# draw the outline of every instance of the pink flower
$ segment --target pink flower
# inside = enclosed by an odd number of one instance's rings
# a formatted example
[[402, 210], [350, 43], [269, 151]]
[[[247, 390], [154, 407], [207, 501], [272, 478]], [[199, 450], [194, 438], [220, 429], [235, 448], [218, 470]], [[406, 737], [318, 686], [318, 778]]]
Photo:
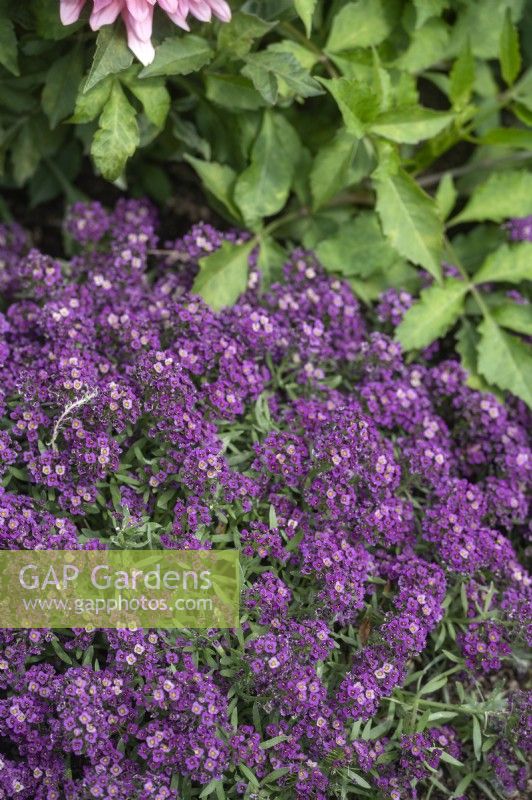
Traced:
[[[188, 14], [203, 22], [209, 22], [213, 15], [225, 23], [231, 20], [231, 10], [226, 0], [92, 0], [93, 6], [90, 18], [91, 29], [97, 30], [103, 26], [114, 22], [120, 14], [125, 22], [129, 47], [141, 62], [146, 65], [152, 62], [154, 57], [154, 49], [151, 41], [153, 14], [154, 8], [157, 3], [174, 23], [185, 30], [190, 30], [187, 21]], [[60, 13], [62, 24], [67, 25], [77, 22], [86, 0], [60, 0]]]

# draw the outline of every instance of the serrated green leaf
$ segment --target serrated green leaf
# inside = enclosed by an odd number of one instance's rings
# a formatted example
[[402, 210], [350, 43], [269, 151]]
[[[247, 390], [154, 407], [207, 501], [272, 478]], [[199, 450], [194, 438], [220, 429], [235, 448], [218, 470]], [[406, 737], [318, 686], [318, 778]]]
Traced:
[[140, 102], [146, 116], [153, 125], [160, 129], [164, 127], [170, 107], [170, 95], [162, 78], [140, 79], [135, 76], [129, 76], [124, 78], [124, 82], [129, 90]]
[[380, 115], [372, 122], [369, 130], [395, 142], [414, 144], [436, 135], [451, 123], [454, 117], [452, 113], [435, 111], [419, 106], [410, 106], [386, 112]]
[[325, 48], [326, 52], [337, 53], [342, 51], [379, 45], [389, 34], [396, 19], [397, 5], [393, 0], [357, 0], [346, 5], [337, 13], [333, 20], [330, 33]]
[[80, 86], [76, 100], [74, 112], [69, 121], [73, 123], [86, 123], [95, 119], [101, 112], [109, 97], [113, 83], [113, 78], [109, 76], [97, 84], [94, 88], [87, 92], [84, 92], [84, 86]]
[[4, 66], [11, 73], [16, 76], [20, 75], [18, 64], [17, 40], [13, 23], [3, 12], [0, 16], [0, 64]]
[[453, 224], [464, 222], [489, 220], [499, 222], [512, 217], [522, 217], [532, 214], [532, 174], [523, 170], [509, 170], [494, 173], [475, 189], [469, 201], [463, 211], [452, 220]]
[[463, 311], [464, 298], [468, 290], [467, 283], [450, 277], [441, 286], [435, 285], [423, 290], [420, 295], [420, 299], [407, 311], [402, 321], [396, 330], [396, 336], [406, 350], [419, 349], [428, 346], [431, 342], [445, 334], [452, 326]]
[[78, 48], [73, 48], [64, 56], [56, 60], [47, 72], [42, 95], [42, 107], [49, 120], [51, 128], [55, 128], [59, 122], [67, 117], [73, 112], [76, 102], [76, 98], [82, 73], [82, 54]]
[[320, 243], [316, 250], [317, 257], [328, 271], [349, 277], [354, 276], [366, 277], [380, 271], [385, 271], [397, 258], [397, 254], [383, 235], [377, 216], [374, 212], [362, 212], [353, 219], [342, 225], [335, 236]]
[[475, 62], [469, 45], [467, 45], [454, 63], [450, 73], [449, 94], [451, 100], [454, 107], [462, 108], [470, 99], [475, 79]]
[[139, 143], [139, 134], [135, 111], [127, 99], [119, 84], [116, 80], [113, 85], [108, 99], [99, 120], [99, 128], [94, 136], [91, 148], [91, 154], [97, 167], [104, 177], [110, 180], [116, 180], [123, 172], [127, 161], [134, 153]]
[[529, 303], [513, 303], [509, 301], [508, 302], [493, 309], [492, 315], [496, 322], [501, 326], [532, 337], [532, 305]]
[[358, 138], [362, 138], [370, 122], [374, 120], [378, 113], [380, 104], [378, 95], [369, 84], [365, 84], [354, 79], [342, 78], [328, 80], [324, 78], [320, 81], [333, 96], [342, 114], [347, 130]]
[[312, 22], [315, 9], [317, 4], [317, 0], [294, 0], [295, 9], [303, 23], [304, 24], [307, 36], [310, 38], [312, 27]]
[[289, 194], [300, 151], [300, 143], [296, 132], [284, 117], [267, 109], [264, 114], [261, 128], [252, 149], [250, 166], [237, 178], [234, 194], [235, 201], [249, 225], [253, 226], [260, 219], [274, 215], [284, 207]]
[[287, 52], [277, 52], [269, 49], [251, 54], [245, 59], [246, 63], [241, 74], [251, 79], [255, 87], [269, 104], [274, 105], [280, 97], [310, 97], [323, 94], [319, 85], [291, 53]]
[[519, 283], [524, 280], [532, 280], [532, 242], [520, 242], [515, 244], [503, 244], [494, 252], [488, 255], [480, 268], [473, 276], [473, 281], [478, 284], [494, 281], [501, 282]]
[[446, 173], [440, 182], [435, 197], [436, 206], [442, 219], [447, 219], [454, 207], [458, 196], [451, 173]]
[[448, 49], [450, 33], [450, 28], [442, 19], [434, 18], [428, 20], [422, 27], [414, 31], [407, 48], [395, 62], [398, 67], [412, 74], [416, 74], [439, 62], [446, 54]]
[[313, 201], [313, 208], [316, 210], [324, 205], [349, 183], [349, 171], [358, 147], [358, 140], [348, 133], [342, 130], [337, 133], [333, 140], [320, 149], [314, 160], [310, 175], [310, 182]]
[[422, 27], [427, 20], [435, 16], [440, 16], [443, 11], [449, 6], [449, 0], [413, 0], [416, 11], [416, 28]]
[[233, 192], [237, 176], [234, 170], [228, 166], [213, 162], [203, 161], [189, 155], [185, 155], [185, 160], [193, 167], [200, 177], [205, 188], [224, 205], [231, 214], [238, 220], [240, 214], [233, 200]]
[[224, 51], [232, 59], [241, 59], [249, 52], [254, 42], [261, 38], [273, 28], [277, 24], [274, 22], [268, 22], [255, 15], [238, 11], [234, 13], [230, 22], [220, 27], [218, 38], [218, 44], [219, 50]]
[[512, 86], [521, 68], [521, 56], [519, 44], [519, 34], [512, 20], [510, 9], [507, 7], [505, 15], [500, 37], [500, 44], [499, 57], [502, 75], [507, 85]]
[[139, 75], [139, 79], [176, 75], [186, 75], [199, 69], [211, 61], [214, 54], [213, 50], [206, 40], [194, 35], [188, 34], [184, 37], [176, 36], [167, 38], [156, 48], [155, 57], [152, 63], [142, 69]]
[[434, 202], [405, 171], [399, 169], [395, 174], [381, 175], [375, 179], [377, 194], [376, 208], [380, 218], [383, 230], [393, 247], [404, 257], [428, 270], [438, 281], [441, 276], [441, 267], [443, 232], [443, 223], [439, 216]]
[[233, 244], [225, 241], [221, 248], [214, 253], [200, 260], [200, 270], [193, 284], [192, 291], [199, 295], [215, 310], [232, 305], [245, 290], [247, 285], [249, 255], [255, 245], [254, 240], [241, 244]]
[[129, 68], [133, 60], [133, 55], [128, 48], [123, 31], [120, 27], [107, 25], [103, 27], [98, 34], [95, 53], [89, 73], [83, 87], [84, 93], [89, 91], [108, 76], [117, 74]]
[[504, 390], [508, 390], [521, 399], [532, 409], [532, 348], [520, 339], [503, 331], [492, 318], [486, 317], [479, 326], [480, 338], [478, 349], [478, 368], [480, 373], [491, 383]]

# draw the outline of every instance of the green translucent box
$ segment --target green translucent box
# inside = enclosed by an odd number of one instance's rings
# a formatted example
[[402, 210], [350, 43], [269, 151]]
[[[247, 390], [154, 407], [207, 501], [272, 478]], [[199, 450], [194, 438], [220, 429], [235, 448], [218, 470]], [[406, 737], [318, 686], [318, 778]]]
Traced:
[[0, 551], [0, 628], [201, 628], [233, 628], [239, 625], [240, 568], [238, 551], [182, 550], [160, 550], [34, 551], [20, 550], [16, 551]]

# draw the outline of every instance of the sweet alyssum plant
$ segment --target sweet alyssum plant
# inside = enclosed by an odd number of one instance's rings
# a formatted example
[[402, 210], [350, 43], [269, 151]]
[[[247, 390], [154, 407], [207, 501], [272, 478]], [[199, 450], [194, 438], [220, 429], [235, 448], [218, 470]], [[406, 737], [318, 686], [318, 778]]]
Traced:
[[[286, 263], [283, 279], [264, 289], [256, 240], [247, 233], [196, 226], [180, 241], [158, 243], [154, 208], [135, 200], [121, 200], [111, 212], [96, 203], [75, 205], [64, 223], [72, 254], [68, 261], [49, 257], [16, 225], [1, 227], [0, 425], [0, 547], [5, 548], [236, 548], [241, 552], [242, 578], [241, 628], [217, 631], [0, 631], [0, 798], [28, 800], [193, 800], [349, 800], [494, 800], [526, 792], [526, 759], [531, 749], [530, 694], [522, 689], [530, 634], [531, 581], [521, 563], [529, 543], [527, 488], [531, 474], [530, 413], [515, 397], [506, 404], [467, 385], [465, 371], [440, 347], [431, 346], [417, 359], [406, 358], [392, 335], [409, 299], [393, 289], [381, 297], [374, 314], [362, 307], [347, 283], [327, 275], [312, 253], [296, 249]], [[192, 289], [194, 281], [208, 281], [206, 266], [238, 246], [249, 255], [249, 276], [235, 305], [216, 313]]]
[[[17, 5], [0, 2], [0, 144], [4, 187], [27, 186], [33, 205], [64, 193], [71, 202], [81, 198], [76, 179], [87, 155], [102, 176], [165, 202], [178, 189], [185, 164], [196, 172], [216, 209], [228, 222], [253, 231], [263, 275], [274, 277], [293, 243], [314, 249], [328, 272], [345, 277], [360, 298], [369, 303], [391, 285], [418, 296], [426, 271], [436, 280], [407, 315], [397, 334], [405, 348], [417, 351], [449, 331], [474, 385], [511, 391], [531, 405], [531, 354], [522, 337], [532, 333], [529, 309], [504, 290], [517, 288], [526, 298], [530, 277], [530, 244], [507, 244], [499, 222], [532, 214], [532, 178], [530, 172], [532, 91], [530, 15], [524, 0], [294, 0], [249, 0], [229, 5], [221, 0], [93, 0], [35, 0]], [[208, 266], [216, 286], [203, 296], [211, 302], [223, 286], [224, 302], [235, 302], [247, 269], [247, 245], [227, 246]], [[446, 262], [455, 269], [450, 276], [441, 269]]]

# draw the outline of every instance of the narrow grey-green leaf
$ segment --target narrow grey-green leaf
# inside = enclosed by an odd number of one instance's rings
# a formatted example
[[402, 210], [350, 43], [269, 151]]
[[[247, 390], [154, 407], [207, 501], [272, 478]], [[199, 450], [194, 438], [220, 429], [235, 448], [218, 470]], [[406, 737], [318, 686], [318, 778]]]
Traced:
[[507, 170], [493, 173], [481, 184], [474, 191], [469, 201], [463, 211], [452, 220], [453, 224], [461, 222], [490, 220], [497, 222], [513, 217], [522, 217], [532, 214], [532, 173], [522, 170]]
[[193, 284], [192, 291], [198, 294], [215, 310], [232, 305], [245, 290], [247, 285], [249, 256], [254, 246], [254, 240], [243, 244], [233, 244], [225, 241], [221, 248], [214, 253], [200, 260], [200, 270]]
[[307, 37], [310, 37], [312, 28], [312, 21], [315, 9], [317, 4], [317, 0], [294, 0], [294, 4], [297, 12], [305, 27]]
[[464, 298], [468, 290], [467, 284], [463, 281], [449, 277], [441, 286], [435, 284], [421, 292], [419, 300], [407, 311], [402, 321], [396, 330], [396, 336], [406, 350], [415, 349], [420, 349], [427, 346], [436, 339], [444, 335], [452, 326], [463, 311], [464, 303]]
[[50, 122], [50, 127], [55, 128], [59, 122], [67, 117], [73, 112], [76, 102], [76, 97], [82, 73], [82, 55], [80, 50], [74, 47], [64, 56], [56, 60], [47, 72], [42, 95], [42, 107]]
[[395, 142], [414, 144], [436, 135], [451, 123], [454, 117], [453, 113], [439, 112], [419, 106], [410, 106], [386, 112], [378, 116], [372, 123], [370, 127], [371, 131]]
[[472, 721], [473, 723], [473, 744], [475, 757], [478, 762], [482, 759], [482, 736], [479, 722], [477, 717], [474, 716]]
[[240, 214], [234, 202], [232, 197], [237, 175], [233, 169], [228, 166], [214, 162], [203, 161], [189, 155], [185, 155], [185, 160], [193, 167], [200, 177], [205, 188], [218, 200], [219, 200], [236, 219], [240, 219]]
[[532, 280], [532, 242], [521, 242], [514, 244], [503, 244], [494, 252], [487, 257], [480, 268], [473, 277], [473, 281], [477, 284], [494, 281], [501, 282], [519, 283], [524, 280]]
[[532, 305], [529, 303], [513, 303], [509, 301], [495, 308], [492, 313], [494, 320], [501, 326], [532, 337]]
[[135, 111], [127, 99], [119, 84], [116, 80], [113, 85], [108, 99], [99, 120], [99, 128], [94, 136], [91, 148], [91, 154], [97, 167], [105, 178], [111, 180], [117, 179], [123, 172], [128, 158], [133, 155], [139, 143], [139, 134]]
[[333, 20], [329, 37], [326, 44], [325, 50], [334, 54], [342, 51], [379, 45], [389, 34], [396, 18], [397, 4], [392, 0], [357, 0], [346, 5], [337, 13]]
[[8, 71], [17, 76], [20, 75], [18, 64], [17, 43], [17, 39], [12, 21], [3, 12], [0, 16], [0, 64], [4, 66]]
[[377, 216], [374, 212], [362, 212], [353, 219], [343, 224], [335, 236], [320, 243], [316, 250], [318, 258], [328, 271], [349, 277], [354, 276], [366, 277], [380, 271], [385, 271], [397, 258], [397, 254], [382, 233]]
[[272, 216], [282, 209], [288, 197], [300, 151], [300, 143], [297, 135], [291, 125], [279, 114], [269, 110], [264, 112], [262, 125], [252, 150], [250, 166], [239, 176], [235, 187], [234, 198], [248, 224], [252, 225], [262, 218]]
[[348, 184], [350, 167], [357, 151], [358, 141], [353, 135], [341, 130], [331, 142], [321, 148], [315, 158], [311, 169], [310, 182], [313, 201], [313, 208], [317, 209], [324, 205]]
[[161, 45], [156, 48], [154, 61], [140, 72], [139, 77], [143, 78], [172, 75], [186, 75], [199, 69], [211, 61], [214, 52], [206, 40], [197, 36], [188, 34], [184, 37], [176, 36], [165, 39]]
[[434, 202], [405, 171], [399, 170], [398, 173], [379, 176], [375, 181], [377, 192], [377, 201], [376, 208], [381, 220], [382, 227], [391, 244], [401, 255], [426, 269], [439, 281], [441, 274], [441, 267], [443, 232], [443, 223], [439, 216]]
[[507, 7], [505, 15], [500, 37], [500, 43], [499, 58], [501, 66], [501, 73], [507, 85], [512, 86], [521, 68], [521, 56], [519, 44], [519, 35], [515, 26], [512, 21], [511, 11]]
[[480, 373], [491, 383], [504, 390], [508, 390], [521, 399], [532, 409], [532, 348], [522, 340], [503, 331], [492, 318], [486, 317], [479, 326], [479, 331], [481, 336], [478, 348], [478, 368]]
[[91, 67], [83, 88], [83, 92], [88, 92], [102, 80], [109, 75], [114, 75], [126, 69], [133, 63], [133, 53], [129, 50], [121, 27], [108, 25], [103, 27], [99, 32], [96, 43], [96, 48]]

